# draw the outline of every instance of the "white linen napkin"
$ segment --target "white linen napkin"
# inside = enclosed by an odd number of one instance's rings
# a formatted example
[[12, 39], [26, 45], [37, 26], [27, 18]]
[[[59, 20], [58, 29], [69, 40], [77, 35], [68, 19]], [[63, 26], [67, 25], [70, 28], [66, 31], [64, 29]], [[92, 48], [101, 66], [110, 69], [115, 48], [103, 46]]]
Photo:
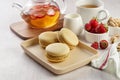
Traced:
[[91, 61], [91, 66], [92, 66], [101, 70], [105, 70], [107, 72], [111, 73], [115, 75], [120, 79], [120, 55], [117, 51], [116, 47], [118, 44], [119, 43], [115, 43], [111, 45], [107, 48], [107, 49], [100, 53], [101, 54], [100, 57]]

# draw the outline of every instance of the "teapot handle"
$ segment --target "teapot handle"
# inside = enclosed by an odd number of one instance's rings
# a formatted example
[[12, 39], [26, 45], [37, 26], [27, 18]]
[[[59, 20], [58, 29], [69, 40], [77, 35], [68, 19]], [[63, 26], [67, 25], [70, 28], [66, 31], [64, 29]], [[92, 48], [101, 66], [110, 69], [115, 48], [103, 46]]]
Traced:
[[65, 14], [66, 8], [67, 8], [67, 4], [66, 4], [65, 0], [53, 0], [54, 3], [55, 1], [56, 5], [57, 3], [60, 9], [61, 14]]
[[13, 3], [12, 6], [13, 7], [14, 7], [20, 10], [21, 12], [23, 8], [23, 6], [17, 3]]

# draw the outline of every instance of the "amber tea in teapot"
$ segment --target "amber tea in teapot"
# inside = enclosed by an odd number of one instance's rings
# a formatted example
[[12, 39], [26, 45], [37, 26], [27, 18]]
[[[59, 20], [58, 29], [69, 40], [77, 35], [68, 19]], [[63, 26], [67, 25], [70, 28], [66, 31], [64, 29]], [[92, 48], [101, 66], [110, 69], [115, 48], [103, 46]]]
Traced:
[[[24, 20], [25, 21], [29, 24], [33, 26], [30, 27], [39, 29], [42, 28], [46, 29], [44, 28], [50, 28], [54, 26], [58, 21], [61, 13], [59, 12], [61, 11], [59, 5], [57, 4], [58, 3], [52, 0], [30, 0], [25, 7], [25, 9], [24, 7], [21, 11], [21, 15]], [[17, 4], [16, 5], [16, 6], [21, 7], [22, 7], [21, 5]], [[64, 0], [60, 0], [63, 2], [64, 4]]]
[[48, 28], [56, 24], [58, 20], [60, 15], [60, 11], [56, 6], [52, 5], [36, 5], [32, 7], [29, 11], [27, 15], [23, 13], [22, 14], [22, 18], [27, 22], [32, 25], [33, 25], [33, 28]]

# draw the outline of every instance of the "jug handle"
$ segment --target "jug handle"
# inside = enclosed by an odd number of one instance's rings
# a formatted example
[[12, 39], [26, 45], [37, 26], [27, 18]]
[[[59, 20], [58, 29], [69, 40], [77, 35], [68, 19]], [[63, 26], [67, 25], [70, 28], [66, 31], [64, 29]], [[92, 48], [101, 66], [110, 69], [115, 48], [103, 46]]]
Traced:
[[14, 7], [20, 10], [21, 12], [23, 8], [23, 6], [17, 3], [13, 3], [12, 6], [13, 7]]
[[[67, 8], [67, 4], [65, 0], [53, 0], [53, 2], [54, 2], [59, 6], [61, 14], [65, 14], [66, 8]], [[56, 1], [58, 1], [63, 1], [60, 3]]]

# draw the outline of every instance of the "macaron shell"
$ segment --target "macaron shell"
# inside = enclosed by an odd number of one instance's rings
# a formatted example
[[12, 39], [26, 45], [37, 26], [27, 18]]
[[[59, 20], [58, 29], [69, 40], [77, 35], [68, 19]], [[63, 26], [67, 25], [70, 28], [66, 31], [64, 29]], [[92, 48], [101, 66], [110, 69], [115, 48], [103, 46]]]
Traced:
[[39, 42], [40, 46], [44, 48], [48, 45], [51, 44], [43, 40], [39, 40]]
[[69, 53], [70, 49], [71, 48], [67, 47], [69, 46], [63, 43], [53, 43], [49, 45], [48, 45], [45, 50], [46, 50], [49, 55], [56, 56], [61, 56], [65, 55]]
[[59, 31], [57, 37], [59, 42], [64, 43], [66, 43], [62, 38], [60, 33]]
[[74, 46], [78, 45], [79, 40], [78, 39], [76, 35], [70, 30], [66, 28], [62, 28], [59, 33], [59, 37], [61, 38], [61, 41], [63, 41], [69, 45]]
[[58, 32], [59, 35], [57, 37], [59, 42], [64, 43], [66, 43], [69, 47], [71, 50], [77, 46], [75, 45], [71, 45], [64, 41], [64, 38], [63, 40], [61, 36]]
[[57, 32], [47, 31], [48, 32], [44, 32], [39, 35], [39, 42], [41, 46], [45, 47], [50, 44], [53, 43], [58, 42], [57, 36]]

